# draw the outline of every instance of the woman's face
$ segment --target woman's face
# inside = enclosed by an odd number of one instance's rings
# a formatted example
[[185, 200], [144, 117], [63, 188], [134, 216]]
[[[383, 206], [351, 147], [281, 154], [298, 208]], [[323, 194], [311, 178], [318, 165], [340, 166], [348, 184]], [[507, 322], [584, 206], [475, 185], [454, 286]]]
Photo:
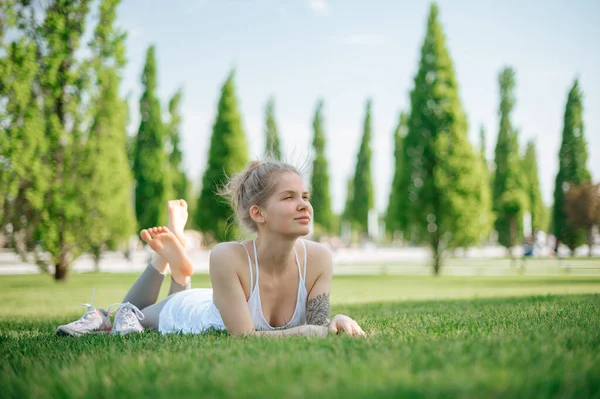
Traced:
[[309, 201], [309, 194], [301, 177], [297, 174], [293, 172], [284, 172], [279, 176], [277, 187], [267, 202], [264, 215], [266, 223], [265, 226], [271, 231], [286, 235], [300, 236], [307, 235], [310, 230], [310, 223], [313, 216], [313, 209]]

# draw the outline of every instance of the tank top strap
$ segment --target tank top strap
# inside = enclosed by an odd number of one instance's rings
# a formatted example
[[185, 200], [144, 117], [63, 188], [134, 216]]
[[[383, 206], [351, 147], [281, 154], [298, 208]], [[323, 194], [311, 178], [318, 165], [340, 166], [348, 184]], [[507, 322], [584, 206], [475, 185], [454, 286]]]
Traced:
[[303, 244], [304, 256], [304, 268], [303, 277], [303, 281], [306, 282], [307, 264], [307, 248], [304, 240], [301, 240], [302, 244]]
[[254, 257], [255, 261], [256, 269], [256, 287], [258, 287], [259, 277], [259, 267], [257, 253], [256, 243], [256, 239], [254, 239], [253, 242]]
[[250, 294], [251, 296], [254, 287], [253, 278], [253, 271], [250, 255], [248, 250], [246, 246], [243, 242], [240, 242], [240, 243], [243, 247], [245, 250], [247, 254], [249, 268], [250, 278]]
[[295, 248], [293, 248], [293, 250], [296, 262], [298, 269], [298, 273], [300, 280], [302, 277], [301, 268], [297, 252]]

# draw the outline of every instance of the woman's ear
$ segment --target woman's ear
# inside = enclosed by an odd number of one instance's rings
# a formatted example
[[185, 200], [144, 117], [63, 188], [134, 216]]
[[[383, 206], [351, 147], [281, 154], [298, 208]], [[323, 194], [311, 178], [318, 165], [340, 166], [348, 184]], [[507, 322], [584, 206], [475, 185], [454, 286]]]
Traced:
[[249, 210], [249, 212], [250, 216], [255, 223], [260, 224], [265, 223], [265, 212], [257, 205], [252, 205]]

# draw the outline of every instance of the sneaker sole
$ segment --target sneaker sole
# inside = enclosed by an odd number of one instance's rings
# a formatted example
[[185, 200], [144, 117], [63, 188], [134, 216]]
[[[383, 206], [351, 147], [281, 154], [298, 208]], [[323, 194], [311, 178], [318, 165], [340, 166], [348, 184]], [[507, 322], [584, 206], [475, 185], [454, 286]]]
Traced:
[[115, 331], [110, 331], [111, 335], [125, 335], [133, 333], [141, 333], [145, 330], [129, 329], [123, 329], [125, 330]]
[[56, 335], [59, 336], [70, 336], [79, 337], [83, 335], [92, 334], [107, 334], [111, 333], [111, 329], [110, 328], [105, 330], [100, 330], [88, 332], [82, 332], [72, 331], [61, 329], [57, 329], [56, 331]]

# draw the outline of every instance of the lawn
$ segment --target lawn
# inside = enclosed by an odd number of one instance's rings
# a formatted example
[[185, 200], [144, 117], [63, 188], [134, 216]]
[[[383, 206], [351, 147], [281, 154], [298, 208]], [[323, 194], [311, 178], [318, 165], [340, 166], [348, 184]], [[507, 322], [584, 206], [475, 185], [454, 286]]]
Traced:
[[[55, 325], [78, 318], [84, 310], [78, 303], [89, 301], [92, 285], [96, 286], [96, 306], [104, 307], [121, 299], [135, 275], [74, 274], [67, 284], [55, 284], [46, 276], [0, 276], [0, 397], [235, 397], [340, 397], [600, 397], [600, 278], [553, 277], [444, 278], [394, 276], [336, 277], [332, 288], [333, 312], [348, 314], [355, 318], [370, 336], [365, 339], [332, 336], [322, 340], [297, 337], [288, 339], [236, 338], [217, 333], [199, 336], [160, 335], [154, 332], [118, 337], [106, 336], [54, 337]], [[197, 276], [194, 286], [209, 286], [205, 276]]]

